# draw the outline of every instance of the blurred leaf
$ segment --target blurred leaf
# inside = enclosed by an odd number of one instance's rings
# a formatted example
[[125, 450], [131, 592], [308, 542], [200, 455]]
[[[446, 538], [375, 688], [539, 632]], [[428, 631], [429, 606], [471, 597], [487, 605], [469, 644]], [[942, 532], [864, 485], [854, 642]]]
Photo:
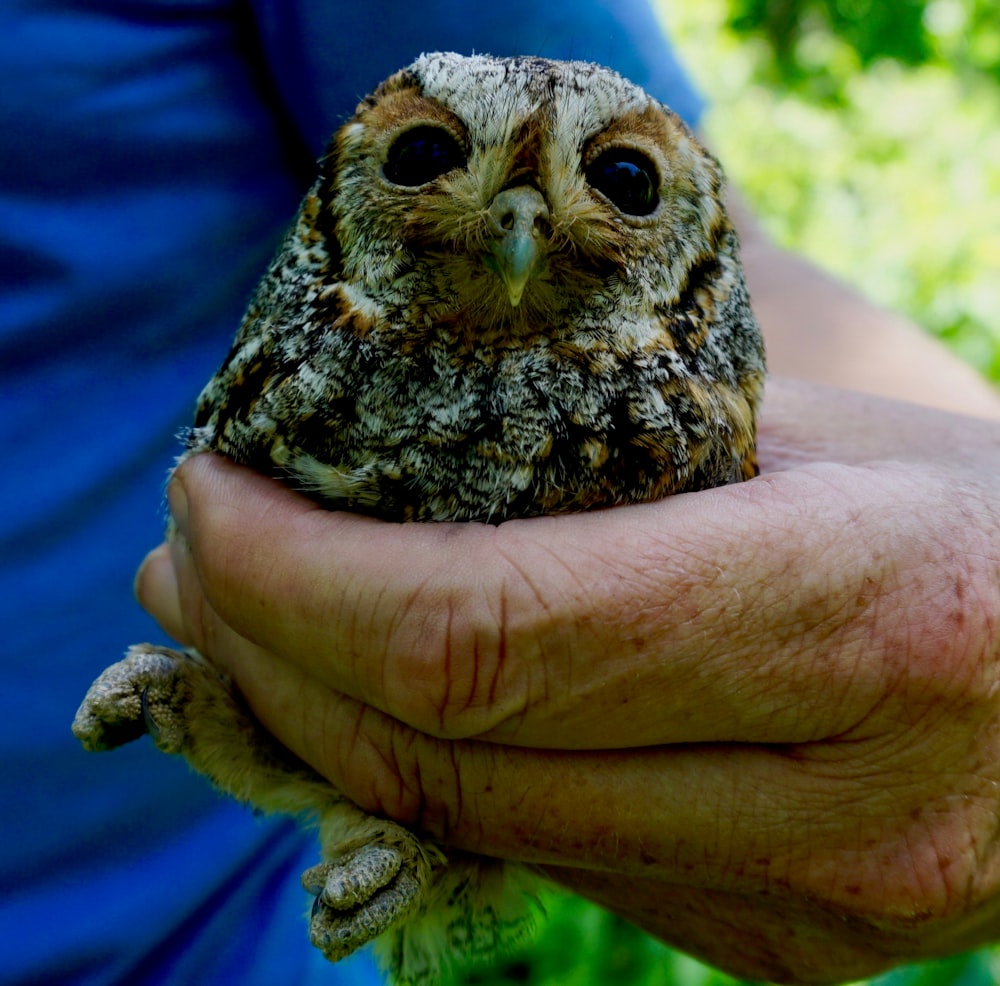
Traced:
[[767, 69], [774, 81], [788, 88], [800, 90], [817, 99], [835, 103], [843, 96], [843, 84], [856, 67], [864, 69], [886, 58], [908, 66], [950, 63], [958, 72], [987, 74], [1000, 81], [1000, 20], [993, 0], [780, 0], [730, 0], [726, 25], [739, 36], [765, 39], [769, 53]]
[[[1000, 126], [1000, 84], [968, 66], [969, 26], [984, 8], [977, 0], [934, 0], [924, 5], [923, 26], [939, 52], [924, 65], [910, 68], [891, 58], [875, 59], [865, 68], [855, 50], [825, 27], [801, 36], [798, 54], [826, 67], [825, 84], [786, 85], [776, 77], [774, 48], [762, 34], [737, 33], [729, 27], [738, 12], [767, 10], [769, 17], [784, 4], [798, 16], [807, 0], [704, 0], [691, 5], [663, 1], [661, 12], [697, 80], [709, 96], [709, 110], [703, 125], [735, 184], [743, 191], [774, 238], [860, 288], [875, 301], [903, 313], [938, 336], [970, 363], [1000, 382]], [[995, 12], [979, 39], [1000, 30]], [[943, 53], [962, 48], [962, 59], [949, 62]]]

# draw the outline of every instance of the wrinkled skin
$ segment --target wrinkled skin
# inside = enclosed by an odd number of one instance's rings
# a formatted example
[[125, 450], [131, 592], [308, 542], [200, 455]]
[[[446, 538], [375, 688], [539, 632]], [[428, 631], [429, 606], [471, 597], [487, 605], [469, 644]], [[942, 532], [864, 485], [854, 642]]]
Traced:
[[829, 982], [867, 975], [907, 960], [954, 953], [1000, 937], [1000, 652], [1000, 424], [819, 387], [775, 381], [769, 388], [759, 433], [762, 476], [747, 483], [633, 507], [499, 525], [396, 525], [323, 510], [279, 485], [209, 455], [197, 456], [177, 471], [170, 504], [183, 538], [150, 554], [137, 580], [139, 598], [170, 633], [232, 672], [262, 723], [363, 808], [424, 830], [447, 846], [524, 861], [670, 942], [738, 975], [792, 982]]

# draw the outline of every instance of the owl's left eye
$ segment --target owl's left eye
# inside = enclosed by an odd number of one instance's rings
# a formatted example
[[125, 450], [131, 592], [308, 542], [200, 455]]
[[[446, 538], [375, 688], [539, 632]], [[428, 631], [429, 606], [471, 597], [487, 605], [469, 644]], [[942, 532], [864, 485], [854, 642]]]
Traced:
[[386, 179], [396, 185], [411, 187], [421, 186], [448, 172], [465, 164], [465, 154], [458, 142], [448, 131], [436, 126], [424, 125], [407, 130], [400, 134], [390, 147], [383, 168], [383, 174]]
[[636, 216], [645, 216], [654, 212], [659, 202], [659, 183], [657, 170], [653, 162], [642, 153], [625, 148], [610, 148], [597, 156], [586, 168], [585, 175], [590, 185], [604, 195], [625, 214]]

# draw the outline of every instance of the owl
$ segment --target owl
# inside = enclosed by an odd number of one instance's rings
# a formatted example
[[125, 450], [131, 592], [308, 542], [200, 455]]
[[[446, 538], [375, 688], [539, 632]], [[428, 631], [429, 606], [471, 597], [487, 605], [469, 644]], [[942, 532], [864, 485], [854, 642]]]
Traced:
[[[501, 523], [509, 519], [611, 507], [747, 479], [756, 474], [755, 419], [764, 380], [763, 347], [740, 267], [736, 235], [723, 208], [721, 168], [673, 112], [611, 70], [587, 63], [435, 53], [422, 56], [379, 86], [334, 135], [314, 183], [252, 299], [228, 357], [202, 394], [183, 458], [209, 449], [281, 480], [326, 505], [396, 521]], [[292, 813], [316, 824], [322, 860], [302, 877], [314, 900], [310, 939], [333, 962], [375, 938], [393, 981], [418, 986], [437, 983], [441, 960], [454, 953], [485, 956], [521, 941], [531, 924], [531, 876], [521, 867], [482, 857], [455, 854], [391, 820], [367, 815], [260, 728], [229, 680], [198, 655], [141, 643], [97, 679], [78, 711], [73, 730], [87, 749], [110, 749], [148, 732], [163, 751], [180, 754], [224, 791], [265, 811]]]

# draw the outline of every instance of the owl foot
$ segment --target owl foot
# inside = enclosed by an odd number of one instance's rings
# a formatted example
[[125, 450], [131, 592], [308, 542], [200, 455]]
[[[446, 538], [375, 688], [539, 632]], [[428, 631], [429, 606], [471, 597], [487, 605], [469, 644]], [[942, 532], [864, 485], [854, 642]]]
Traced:
[[187, 738], [187, 717], [184, 710], [191, 696], [189, 676], [184, 673], [185, 667], [195, 663], [186, 654], [145, 644], [131, 647], [124, 659], [106, 669], [91, 686], [77, 712], [72, 727], [73, 733], [87, 751], [111, 750], [149, 733], [159, 748], [168, 753], [180, 753]]
[[404, 920], [421, 905], [427, 874], [426, 857], [413, 836], [403, 830], [398, 831], [407, 838], [399, 846], [380, 841], [373, 841], [307, 870], [302, 877], [303, 888], [315, 896], [310, 925], [310, 941], [331, 961], [337, 961]]

